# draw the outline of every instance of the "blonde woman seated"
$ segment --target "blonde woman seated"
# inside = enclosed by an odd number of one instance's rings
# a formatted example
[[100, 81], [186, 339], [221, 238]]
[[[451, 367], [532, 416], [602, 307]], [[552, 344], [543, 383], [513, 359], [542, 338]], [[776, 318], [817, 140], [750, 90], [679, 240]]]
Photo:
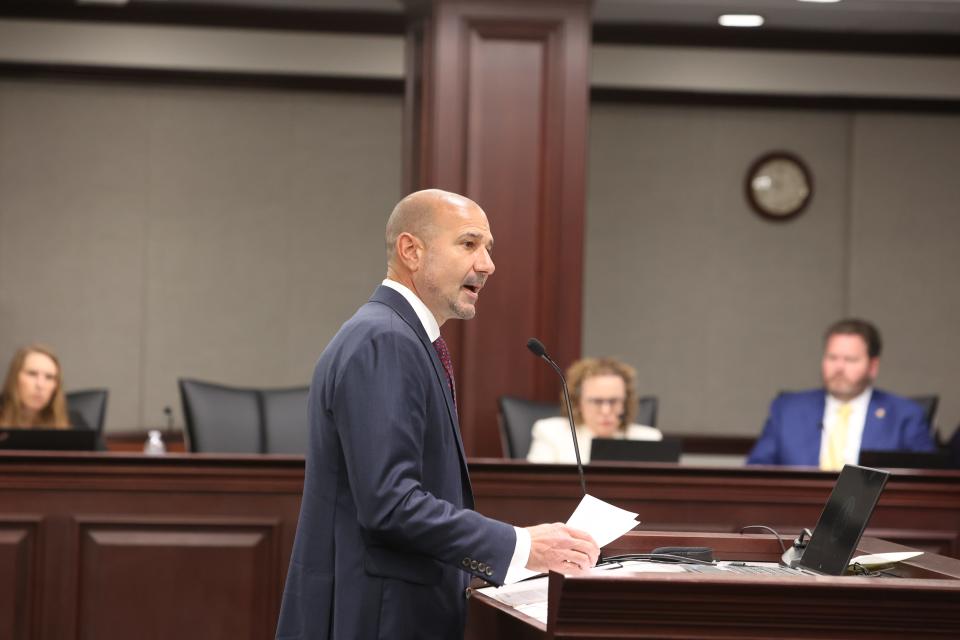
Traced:
[[[662, 434], [657, 428], [631, 423], [638, 409], [638, 398], [635, 386], [635, 369], [613, 358], [586, 358], [572, 364], [566, 374], [582, 463], [589, 462], [592, 439], [597, 438], [608, 438], [642, 440], [662, 440]], [[565, 416], [539, 420], [533, 425], [532, 440], [527, 461], [543, 463], [575, 463], [576, 459], [571, 438], [565, 403], [560, 402]]]
[[51, 349], [35, 344], [18, 349], [10, 363], [0, 399], [0, 428], [70, 428], [70, 420], [62, 387], [62, 378], [60, 364]]

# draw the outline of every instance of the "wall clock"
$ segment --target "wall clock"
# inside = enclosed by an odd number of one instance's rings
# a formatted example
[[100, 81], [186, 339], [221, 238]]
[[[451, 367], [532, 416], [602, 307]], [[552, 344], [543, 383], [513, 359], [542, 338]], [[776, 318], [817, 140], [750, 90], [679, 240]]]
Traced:
[[812, 175], [804, 162], [797, 155], [784, 151], [776, 151], [765, 154], [752, 163], [747, 173], [745, 184], [747, 198], [754, 211], [768, 219], [782, 221], [791, 219], [802, 213], [813, 197], [813, 184]]

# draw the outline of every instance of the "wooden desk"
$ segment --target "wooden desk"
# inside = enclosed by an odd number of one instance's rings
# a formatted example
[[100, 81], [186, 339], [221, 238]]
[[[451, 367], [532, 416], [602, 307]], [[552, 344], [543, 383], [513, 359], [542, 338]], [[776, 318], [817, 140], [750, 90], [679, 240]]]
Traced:
[[303, 457], [277, 456], [168, 455], [163, 457], [102, 453], [73, 453], [0, 452], [0, 638], [58, 640], [69, 638], [122, 639], [272, 639], [298, 516], [303, 480]]
[[[135, 454], [2, 452], [0, 456], [0, 638], [59, 640], [64, 638], [259, 639], [272, 637], [299, 512], [304, 466], [303, 457], [177, 454], [154, 458]], [[745, 524], [766, 523], [791, 533], [814, 524], [832, 486], [834, 474], [782, 469], [699, 469], [669, 466], [597, 465], [588, 469], [588, 484], [592, 494], [640, 513], [644, 529], [731, 532]], [[917, 475], [895, 475], [888, 484], [869, 529], [872, 535], [891, 538], [925, 550], [947, 549], [956, 555], [960, 528], [960, 472], [922, 472]], [[471, 470], [479, 511], [520, 524], [567, 519], [580, 496], [573, 467], [472, 459]]]
[[[495, 639], [684, 638], [778, 638], [887, 639], [956, 637], [960, 622], [960, 560], [926, 554], [908, 562], [899, 570], [903, 578], [832, 577], [796, 578], [690, 574], [618, 574], [614, 572], [570, 579], [556, 573], [550, 576], [548, 620], [545, 625], [477, 592], [470, 597], [468, 640]], [[713, 547], [719, 559], [749, 559], [775, 561], [781, 552], [773, 535], [753, 535], [647, 532], [629, 534], [608, 548], [608, 552], [641, 554], [659, 546], [690, 545]], [[906, 547], [866, 537], [861, 541], [859, 553], [901, 550]]]
[[[813, 528], [838, 474], [798, 468], [698, 468], [673, 465], [594, 463], [585, 468], [589, 493], [640, 515], [643, 530], [680, 531], [737, 532], [745, 525], [763, 524], [791, 537], [804, 527]], [[960, 471], [917, 470], [893, 472], [872, 518], [866, 534], [930, 552], [960, 558]], [[478, 512], [519, 525], [566, 520], [580, 500], [580, 490], [576, 469], [571, 465], [540, 465], [510, 460], [474, 459], [469, 463]]]

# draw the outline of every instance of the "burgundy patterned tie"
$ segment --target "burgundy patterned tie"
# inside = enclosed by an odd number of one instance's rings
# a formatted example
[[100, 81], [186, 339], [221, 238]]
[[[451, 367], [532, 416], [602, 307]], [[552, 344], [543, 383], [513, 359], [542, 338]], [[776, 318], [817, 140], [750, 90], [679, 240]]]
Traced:
[[444, 338], [440, 336], [432, 343], [435, 349], [444, 369], [454, 402], [454, 409], [457, 411], [456, 393], [454, 379], [452, 362], [449, 350]]

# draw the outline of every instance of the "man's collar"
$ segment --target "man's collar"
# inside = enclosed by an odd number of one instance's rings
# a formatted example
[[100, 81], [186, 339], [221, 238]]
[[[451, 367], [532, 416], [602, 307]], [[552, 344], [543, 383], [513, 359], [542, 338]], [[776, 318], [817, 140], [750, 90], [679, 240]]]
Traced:
[[386, 277], [381, 284], [398, 292], [404, 297], [414, 310], [425, 330], [430, 341], [433, 342], [440, 336], [440, 329], [436, 319], [432, 313], [418, 296], [409, 288], [397, 281]]

